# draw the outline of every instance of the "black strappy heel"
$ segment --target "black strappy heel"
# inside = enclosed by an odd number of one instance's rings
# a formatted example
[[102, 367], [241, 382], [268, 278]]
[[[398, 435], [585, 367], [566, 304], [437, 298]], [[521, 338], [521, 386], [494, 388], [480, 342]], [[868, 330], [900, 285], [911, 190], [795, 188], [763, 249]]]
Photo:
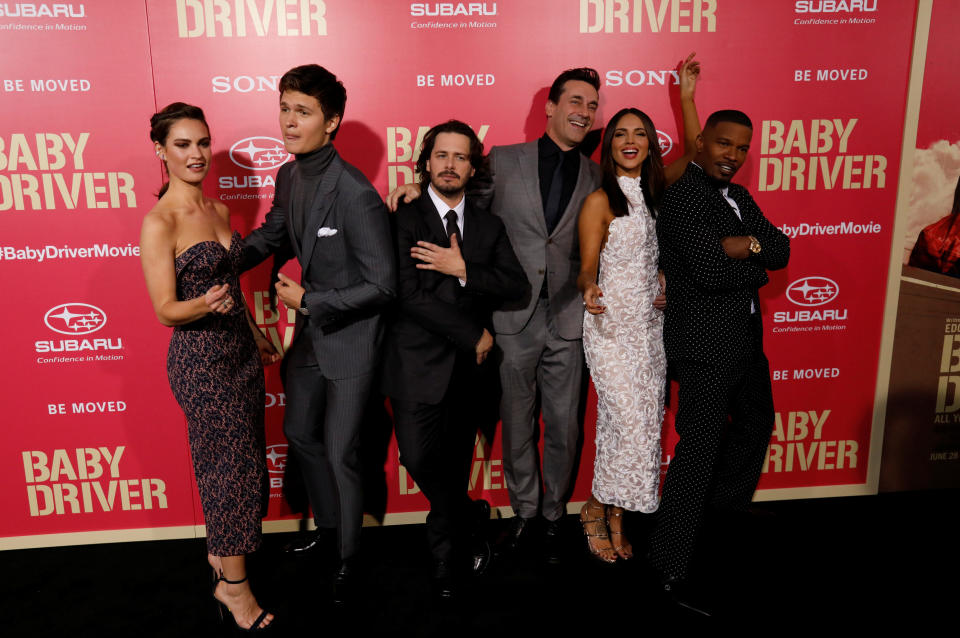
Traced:
[[[273, 621], [268, 625], [261, 627], [261, 622], [271, 613], [264, 608], [248, 629], [240, 627], [232, 613], [227, 606], [214, 596], [220, 616], [221, 622], [225, 622], [227, 617], [232, 621], [235, 629], [239, 632], [244, 633], [265, 632], [273, 625]], [[229, 580], [221, 572], [219, 576], [214, 569], [213, 593], [214, 595], [218, 583], [222, 581], [232, 585], [240, 584], [247, 581], [248, 577], [237, 580]]]

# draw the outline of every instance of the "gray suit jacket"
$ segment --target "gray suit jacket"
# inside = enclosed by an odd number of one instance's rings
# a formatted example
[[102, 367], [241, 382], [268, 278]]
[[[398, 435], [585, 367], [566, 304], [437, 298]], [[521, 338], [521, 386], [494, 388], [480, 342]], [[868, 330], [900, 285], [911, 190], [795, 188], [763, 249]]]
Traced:
[[305, 302], [311, 314], [304, 322], [298, 313], [298, 341], [306, 331], [311, 339], [316, 359], [324, 376], [333, 379], [349, 378], [375, 370], [383, 332], [381, 310], [395, 295], [396, 267], [388, 213], [379, 195], [360, 171], [343, 161], [337, 153], [323, 175], [307, 217], [302, 242], [296, 242], [289, 208], [291, 180], [296, 178], [297, 163], [285, 164], [278, 172], [273, 204], [262, 225], [245, 238], [242, 259], [243, 271], [254, 267], [272, 254], [297, 256], [302, 270], [301, 284], [306, 289]]
[[539, 184], [538, 141], [492, 148], [489, 157], [493, 180], [491, 211], [503, 220], [510, 241], [530, 284], [530, 290], [520, 301], [507, 303], [492, 315], [497, 334], [516, 334], [523, 330], [532, 315], [546, 274], [550, 307], [556, 321], [560, 336], [569, 340], [582, 338], [583, 304], [576, 283], [580, 268], [580, 261], [577, 222], [580, 209], [586, 196], [600, 186], [601, 170], [596, 163], [585, 157], [581, 158], [578, 180], [568, 205], [552, 234], [548, 236], [543, 211], [543, 204]]

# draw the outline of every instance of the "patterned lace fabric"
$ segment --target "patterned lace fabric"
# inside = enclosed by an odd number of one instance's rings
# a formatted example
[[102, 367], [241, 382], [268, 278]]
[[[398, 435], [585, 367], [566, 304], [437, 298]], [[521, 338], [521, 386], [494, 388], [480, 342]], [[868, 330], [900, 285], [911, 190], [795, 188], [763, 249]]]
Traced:
[[264, 438], [264, 408], [265, 392], [263, 372], [256, 346], [246, 320], [246, 311], [237, 276], [240, 253], [240, 234], [234, 231], [229, 251], [216, 241], [201, 242], [190, 247], [175, 259], [178, 300], [190, 299], [202, 295], [214, 284], [228, 283], [235, 307], [226, 314], [213, 313], [174, 330], [168, 350], [168, 376], [173, 394], [187, 417], [189, 443], [206, 526], [208, 552], [217, 556], [232, 556], [254, 552], [261, 544], [261, 522], [267, 501]]
[[608, 238], [600, 256], [599, 284], [607, 310], [598, 316], [585, 313], [583, 342], [586, 358], [599, 399], [596, 429], [596, 451], [592, 494], [600, 501], [633, 511], [652, 512], [658, 508], [661, 453], [660, 442], [664, 408], [666, 361], [662, 336], [664, 315], [652, 305], [660, 290], [657, 275], [658, 251], [654, 220], [644, 202], [639, 178], [619, 177], [618, 182], [628, 201], [630, 215], [615, 218], [609, 225]]

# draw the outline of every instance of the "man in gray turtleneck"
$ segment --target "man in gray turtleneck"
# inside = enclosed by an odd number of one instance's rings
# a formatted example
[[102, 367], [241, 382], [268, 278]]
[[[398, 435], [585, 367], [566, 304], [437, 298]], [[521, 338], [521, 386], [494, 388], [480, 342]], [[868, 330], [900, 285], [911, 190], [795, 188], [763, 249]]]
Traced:
[[374, 378], [383, 332], [381, 311], [395, 295], [395, 260], [387, 211], [375, 190], [361, 172], [341, 159], [332, 144], [343, 115], [347, 92], [334, 75], [316, 64], [292, 68], [280, 78], [280, 127], [286, 150], [296, 156], [296, 161], [282, 166], [278, 173], [273, 204], [262, 225], [244, 240], [243, 269], [251, 268], [273, 254], [297, 257], [303, 274], [299, 284], [281, 273], [276, 286], [280, 300], [298, 313], [296, 336], [284, 360], [284, 378], [287, 401], [283, 430], [302, 469], [318, 532], [292, 548], [292, 552], [314, 547], [325, 530], [336, 530], [341, 564], [336, 577], [337, 595], [342, 596], [353, 574], [362, 520], [362, 495], [358, 448], [360, 424]]

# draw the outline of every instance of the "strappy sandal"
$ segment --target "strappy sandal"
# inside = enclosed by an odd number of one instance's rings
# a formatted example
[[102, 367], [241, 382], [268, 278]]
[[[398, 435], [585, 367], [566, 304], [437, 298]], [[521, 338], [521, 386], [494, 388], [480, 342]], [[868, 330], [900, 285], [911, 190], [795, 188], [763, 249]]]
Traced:
[[[273, 621], [269, 624], [262, 627], [260, 626], [263, 621], [270, 613], [268, 610], [263, 609], [256, 619], [253, 622], [249, 628], [243, 629], [238, 623], [227, 605], [215, 598], [220, 615], [221, 621], [225, 622], [228, 617], [233, 623], [234, 627], [238, 632], [245, 633], [266, 632], [273, 625]], [[221, 581], [233, 585], [240, 584], [247, 581], [248, 577], [237, 580], [229, 580], [221, 573], [218, 577], [214, 569], [215, 580], [213, 584], [214, 594], [217, 584]]]
[[[606, 510], [606, 516], [608, 520], [615, 519], [618, 523], [618, 529], [614, 529], [614, 525], [608, 523], [609, 537], [613, 546], [613, 550], [620, 558], [629, 559], [633, 557], [632, 546], [627, 539], [623, 531], [623, 508], [614, 506], [608, 506]], [[619, 542], [614, 542], [614, 536], [619, 537]]]
[[216, 588], [222, 577], [222, 574], [216, 568], [212, 568], [212, 576], [210, 584], [210, 590], [215, 602], [220, 622], [224, 623], [224, 610], [228, 608], [216, 598]]
[[[580, 519], [587, 542], [587, 547], [590, 553], [599, 560], [607, 564], [616, 562], [617, 556], [610, 542], [604, 508], [600, 506], [591, 508], [588, 501], [580, 510]], [[610, 547], [601, 547], [596, 543], [592, 539], [604, 539]], [[603, 553], [609, 550], [613, 555], [608, 556]], [[594, 517], [599, 511], [600, 517]]]

